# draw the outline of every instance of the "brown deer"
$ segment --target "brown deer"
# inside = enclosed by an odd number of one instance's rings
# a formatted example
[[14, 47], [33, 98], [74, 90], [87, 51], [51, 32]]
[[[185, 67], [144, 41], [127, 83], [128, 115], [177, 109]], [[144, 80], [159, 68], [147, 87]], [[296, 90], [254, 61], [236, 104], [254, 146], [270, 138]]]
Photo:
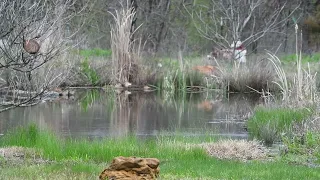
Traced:
[[25, 40], [23, 44], [23, 48], [26, 49], [24, 50], [30, 54], [35, 54], [39, 51], [40, 47], [39, 43], [34, 39], [29, 39], [31, 40]]
[[209, 65], [202, 66], [198, 65], [199, 66], [194, 66], [192, 69], [199, 72], [200, 73], [207, 75], [217, 75], [219, 70], [218, 71], [217, 67]]

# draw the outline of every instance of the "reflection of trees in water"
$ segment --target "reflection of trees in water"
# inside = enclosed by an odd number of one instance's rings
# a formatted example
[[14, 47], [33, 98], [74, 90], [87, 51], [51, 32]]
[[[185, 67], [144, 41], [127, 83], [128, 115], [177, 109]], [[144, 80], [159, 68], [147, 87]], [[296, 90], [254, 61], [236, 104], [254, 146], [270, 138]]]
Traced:
[[[239, 126], [233, 125], [237, 118], [242, 117], [252, 111], [257, 102], [256, 98], [251, 100], [251, 96], [232, 96], [228, 99], [219, 99], [213, 94], [183, 94], [179, 96], [172, 97], [164, 101], [161, 95], [151, 92], [147, 93], [135, 92], [129, 95], [121, 94], [118, 95], [99, 91], [95, 92], [87, 91], [79, 97], [77, 95], [73, 101], [67, 100], [62, 100], [54, 102], [43, 103], [29, 108], [19, 108], [0, 114], [1, 124], [0, 122], [1, 134], [8, 128], [7, 123], [11, 127], [15, 127], [21, 125], [26, 125], [31, 121], [36, 122], [40, 127], [53, 130], [62, 136], [81, 137], [94, 137], [136, 135], [155, 135], [162, 131], [172, 133], [179, 131], [190, 133], [197, 131], [203, 133], [204, 129], [211, 131], [216, 128], [220, 130], [219, 132], [239, 132]], [[225, 119], [229, 117], [229, 127], [223, 127], [226, 121], [219, 124], [209, 124], [214, 120], [220, 120]], [[209, 102], [209, 109], [206, 111], [199, 110], [201, 101], [202, 100]]]
[[[119, 96], [116, 103], [117, 109], [113, 114], [113, 118], [111, 118], [113, 122], [110, 126], [114, 128], [114, 133], [118, 132], [119, 134], [124, 135], [129, 133], [144, 134], [156, 134], [160, 131], [167, 131], [171, 132], [179, 129], [182, 130], [199, 130], [207, 128], [208, 123], [215, 121], [221, 121], [218, 126], [223, 126], [226, 122], [231, 123], [236, 123], [243, 120], [248, 114], [252, 113], [254, 107], [259, 99], [259, 98], [251, 96], [243, 96], [235, 95], [231, 96], [227, 99], [213, 101], [205, 100], [207, 112], [199, 112], [195, 106], [194, 101], [199, 101], [200, 99], [204, 99], [203, 94], [200, 98], [197, 94], [195, 99], [190, 94], [185, 95], [180, 98], [173, 97], [164, 101], [161, 96], [153, 94], [135, 93], [128, 96]], [[237, 132], [243, 130], [241, 125], [234, 124], [231, 130]], [[222, 127], [218, 127], [219, 130], [223, 129]], [[199, 105], [198, 103], [198, 108], [203, 108]], [[211, 97], [217, 97], [215, 94]]]
[[[163, 117], [167, 115], [163, 113], [163, 107], [157, 103], [157, 98], [154, 94], [142, 93], [134, 93], [129, 95], [121, 95], [117, 96], [115, 107], [116, 107], [112, 115], [110, 127], [112, 127], [112, 134], [117, 135], [140, 134], [152, 134], [156, 129], [156, 131], [160, 129], [165, 126], [166, 128], [168, 125], [168, 117], [165, 121]], [[159, 116], [160, 113], [163, 116]]]
[[221, 99], [217, 99], [205, 100], [197, 104], [198, 108], [211, 113], [214, 115], [214, 118], [229, 120], [242, 120], [248, 116], [248, 114], [252, 114], [253, 110], [255, 106], [261, 103], [261, 100], [259, 96], [254, 94], [230, 94], [228, 98]]
[[[5, 133], [5, 131], [10, 130], [14, 128], [26, 126], [31, 123], [35, 123], [40, 129], [52, 130], [50, 131], [60, 132], [64, 130], [67, 132], [69, 126], [70, 114], [73, 112], [70, 110], [74, 109], [74, 101], [71, 101], [63, 99], [60, 99], [53, 102], [42, 103], [35, 106], [23, 107], [17, 108], [0, 113], [0, 120], [4, 125], [4, 129], [1, 130], [0, 133]], [[62, 135], [61, 133], [57, 133], [58, 135]]]
[[201, 102], [197, 104], [197, 107], [211, 114], [211, 119], [209, 123], [211, 127], [216, 129], [219, 133], [224, 134], [229, 134], [233, 136], [239, 136], [241, 139], [244, 135], [246, 137], [247, 132], [245, 131], [244, 126], [245, 121], [249, 116], [253, 114], [254, 107], [261, 103], [260, 97], [254, 94], [230, 94], [228, 98], [217, 100], [206, 100]]
[[234, 119], [239, 120], [244, 120], [248, 115], [253, 113], [254, 107], [260, 103], [260, 97], [255, 94], [231, 94], [227, 100], [223, 101], [223, 102], [220, 107], [219, 111], [216, 112], [218, 116], [218, 114], [225, 115], [229, 121]]
[[114, 136], [118, 136], [127, 135], [130, 131], [130, 120], [131, 110], [130, 103], [134, 103], [136, 105], [134, 106], [139, 106], [139, 103], [137, 102], [130, 102], [130, 100], [127, 94], [121, 93], [122, 94], [117, 95], [115, 101], [115, 105], [114, 111], [109, 115], [111, 116], [110, 120], [110, 133]]

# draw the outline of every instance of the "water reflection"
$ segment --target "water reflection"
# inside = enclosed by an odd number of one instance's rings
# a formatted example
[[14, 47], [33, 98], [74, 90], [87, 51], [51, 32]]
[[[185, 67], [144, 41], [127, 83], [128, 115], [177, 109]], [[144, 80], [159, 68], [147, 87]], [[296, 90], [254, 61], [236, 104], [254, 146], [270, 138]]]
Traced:
[[109, 136], [116, 137], [132, 134], [143, 136], [150, 135], [182, 133], [186, 135], [194, 135], [213, 134], [238, 138], [246, 138], [247, 134], [243, 127], [243, 123], [246, 116], [252, 112], [254, 107], [259, 103], [258, 99], [252, 98], [252, 96], [234, 95], [224, 98], [217, 93], [213, 92], [184, 94], [176, 97], [168, 97], [158, 92], [143, 93], [139, 92], [116, 94], [103, 91], [94, 90], [90, 91], [79, 91], [73, 99], [60, 99], [50, 102], [43, 103], [36, 106], [15, 109], [0, 113], [0, 134], [5, 134], [7, 130], [22, 125], [26, 125], [31, 122], [35, 122], [39, 127], [49, 129], [64, 137], [81, 137], [92, 138]]

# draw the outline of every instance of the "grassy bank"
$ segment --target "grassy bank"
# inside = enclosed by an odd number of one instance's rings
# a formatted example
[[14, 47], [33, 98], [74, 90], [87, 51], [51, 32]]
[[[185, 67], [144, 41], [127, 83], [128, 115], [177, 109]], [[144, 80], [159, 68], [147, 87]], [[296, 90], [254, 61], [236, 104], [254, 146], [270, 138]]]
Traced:
[[248, 121], [247, 126], [248, 124], [248, 129], [251, 135], [255, 138], [261, 139], [266, 143], [270, 145], [277, 141], [281, 141], [281, 135], [285, 133], [290, 133], [294, 125], [302, 126], [303, 122], [309, 119], [313, 113], [313, 110], [305, 108], [303, 109], [278, 108], [277, 108], [257, 108], [254, 114]]
[[[221, 88], [233, 92], [247, 92], [255, 90], [265, 90], [270, 89], [275, 90], [271, 82], [275, 80], [275, 75], [272, 66], [268, 60], [262, 57], [251, 57], [246, 65], [240, 65], [236, 63], [219, 59], [215, 60], [209, 59], [205, 56], [193, 57], [183, 57], [177, 54], [177, 57], [154, 57], [142, 56], [136, 60], [132, 70], [135, 75], [129, 78], [131, 83], [138, 86], [151, 85], [156, 87], [161, 90], [177, 92], [178, 91], [184, 91], [204, 89], [212, 89]], [[106, 84], [113, 84], [112, 77], [113, 66], [111, 58], [107, 56], [110, 50], [101, 50], [96, 49], [92, 50], [83, 50], [78, 54], [75, 55], [78, 62], [73, 66], [80, 66], [72, 69], [79, 72], [70, 74], [72, 77], [66, 79], [65, 85], [69, 86], [94, 85], [102, 86]], [[216, 68], [211, 71], [202, 72], [199, 69], [206, 66], [212, 66]], [[201, 67], [198, 69], [194, 67]]]
[[263, 141], [270, 146], [274, 144], [274, 143], [281, 144], [280, 151], [282, 161], [291, 164], [295, 164], [306, 165], [312, 167], [320, 167], [320, 147], [319, 120], [317, 112], [312, 109], [303, 108], [295, 109], [286, 108], [282, 107], [283, 108], [257, 108], [254, 115], [247, 121], [248, 128], [251, 138], [256, 138]]
[[[193, 57], [183, 57], [181, 54], [177, 53], [176, 57], [158, 57], [140, 56], [135, 62], [132, 69], [134, 76], [130, 76], [129, 80], [135, 85], [150, 85], [158, 87], [158, 89], [169, 91], [177, 91], [194, 90], [198, 88], [191, 87], [211, 88], [221, 88], [233, 92], [247, 92], [264, 91], [279, 92], [283, 90], [283, 76], [285, 75], [287, 86], [296, 82], [295, 73], [297, 70], [297, 66], [287, 62], [303, 62], [301, 67], [298, 63], [299, 74], [306, 69], [303, 74], [307, 73], [308, 77], [314, 75], [316, 71], [315, 67], [318, 67], [317, 61], [311, 61], [309, 56], [302, 56], [297, 60], [297, 55], [289, 55], [277, 60], [277, 56], [268, 54], [262, 55], [252, 55], [248, 57], [248, 61], [245, 65], [221, 59], [209, 59], [205, 56]], [[70, 78], [66, 78], [67, 80], [66, 84], [71, 86], [88, 85], [99, 85], [112, 84], [112, 71], [113, 69], [110, 50], [92, 49], [94, 50], [83, 50], [75, 55], [81, 61], [74, 66], [80, 66], [80, 68], [75, 67], [74, 70], [80, 71], [77, 73], [72, 73], [73, 80], [69, 81]], [[208, 65], [216, 67], [211, 73], [199, 71], [200, 67], [204, 67]], [[278, 74], [279, 69], [283, 70], [285, 74]], [[312, 58], [315, 59], [317, 55], [316, 53]], [[304, 62], [312, 63], [309, 66]], [[314, 82], [305, 81], [309, 83]], [[298, 78], [302, 78], [300, 75]]]
[[[245, 164], [238, 162], [223, 161], [214, 159], [197, 159], [185, 161], [187, 160], [176, 159], [177, 162], [162, 162], [160, 165], [160, 179], [273, 179], [275, 180], [288, 179], [292, 180], [311, 179], [315, 180], [320, 178], [319, 169], [290, 165], [283, 163], [264, 163], [254, 162]], [[106, 163], [84, 162], [79, 160], [74, 162], [61, 162], [57, 163], [34, 165], [36, 164], [26, 164], [11, 166], [3, 166], [0, 176], [1, 179], [82, 179], [96, 179], [101, 172], [106, 167]]]
[[[151, 140], [139, 140], [133, 137], [127, 137], [122, 139], [86, 140], [63, 140], [52, 134], [45, 131], [41, 131], [33, 125], [25, 129], [15, 130], [1, 138], [1, 147], [15, 146], [29, 147], [36, 150], [33, 156], [25, 156], [19, 161], [12, 161], [1, 158], [0, 163], [1, 170], [0, 179], [51, 179], [91, 179], [96, 178], [99, 174], [107, 165], [113, 157], [120, 156], [129, 156], [152, 157], [160, 159], [160, 178], [163, 179], [270, 179], [320, 179], [319, 168], [309, 168], [305, 166], [290, 165], [276, 158], [271, 161], [259, 161], [255, 160], [251, 161], [243, 162], [232, 160], [221, 160], [209, 156], [203, 149], [198, 146], [186, 146], [189, 144], [195, 144], [213, 141], [209, 138], [163, 137]], [[43, 162], [35, 161], [36, 159], [49, 160]]]

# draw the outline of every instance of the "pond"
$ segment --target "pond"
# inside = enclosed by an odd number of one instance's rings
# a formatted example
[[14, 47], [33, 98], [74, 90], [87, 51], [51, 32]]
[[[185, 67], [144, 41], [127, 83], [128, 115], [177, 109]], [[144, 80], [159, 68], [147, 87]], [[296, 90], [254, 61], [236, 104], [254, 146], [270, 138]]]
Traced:
[[39, 128], [51, 130], [61, 137], [80, 138], [87, 138], [118, 137], [129, 135], [139, 136], [144, 137], [148, 136], [181, 134], [185, 136], [203, 136], [201, 135], [224, 136], [240, 139], [247, 138], [248, 134], [244, 127], [246, 118], [253, 112], [254, 107], [259, 104], [259, 98], [252, 95], [229, 94], [227, 97], [216, 91], [209, 91], [201, 93], [185, 93], [173, 96], [167, 93], [155, 92], [136, 92], [116, 94], [100, 90], [78, 90], [73, 98], [66, 99], [60, 98], [50, 102], [44, 102], [34, 106], [17, 108], [0, 113], [0, 134], [4, 134], [11, 129], [20, 126], [26, 126], [31, 123], [37, 124]]

